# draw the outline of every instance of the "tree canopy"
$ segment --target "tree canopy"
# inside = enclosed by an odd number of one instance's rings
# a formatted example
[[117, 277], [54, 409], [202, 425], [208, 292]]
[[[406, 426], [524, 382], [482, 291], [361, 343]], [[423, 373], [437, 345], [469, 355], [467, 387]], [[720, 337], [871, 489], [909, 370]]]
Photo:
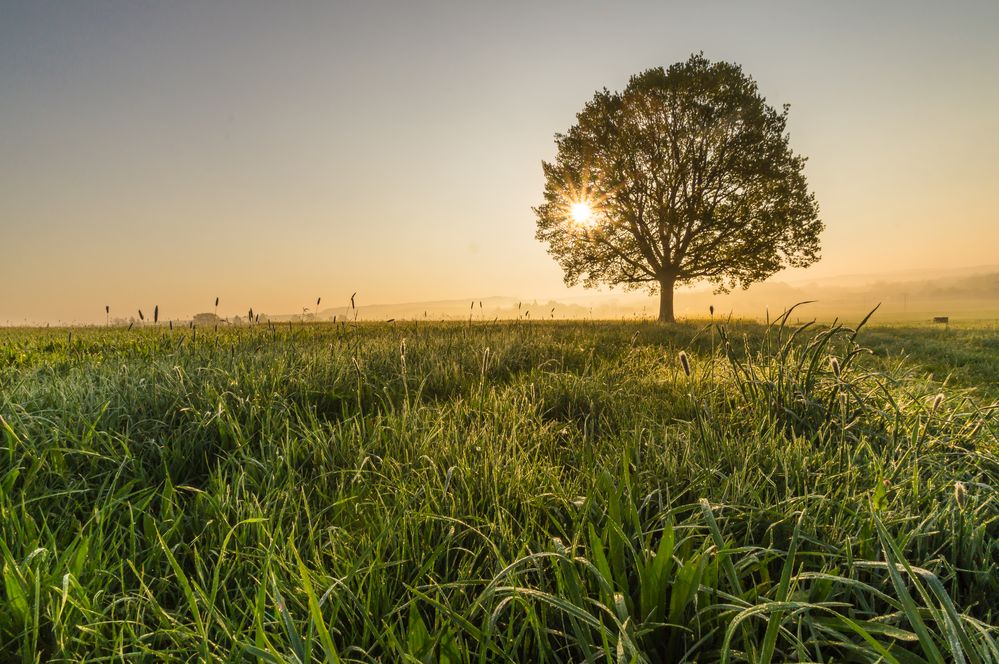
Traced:
[[566, 284], [607, 284], [661, 291], [659, 320], [673, 321], [673, 289], [678, 285], [706, 280], [722, 291], [759, 281], [788, 266], [804, 267], [819, 259], [819, 235], [823, 229], [814, 195], [809, 191], [804, 173], [805, 158], [791, 151], [787, 129], [788, 105], [778, 111], [767, 104], [755, 81], [736, 64], [710, 61], [698, 53], [666, 69], [656, 67], [632, 77], [623, 92], [598, 91], [577, 116], [577, 121], [565, 134], [556, 134], [557, 155], [552, 162], [542, 162], [545, 179], [544, 202], [535, 209], [538, 237], [564, 270]]

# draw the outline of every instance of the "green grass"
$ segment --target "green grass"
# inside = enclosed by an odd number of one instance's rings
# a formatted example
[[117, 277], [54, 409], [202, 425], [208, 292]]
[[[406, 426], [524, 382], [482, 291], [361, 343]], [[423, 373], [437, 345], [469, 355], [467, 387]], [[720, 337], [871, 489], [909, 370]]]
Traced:
[[[206, 660], [285, 662], [740, 662], [999, 662], [999, 442], [996, 434], [997, 336], [996, 327], [851, 329], [730, 324], [568, 323], [279, 325], [219, 330], [0, 330], [0, 658], [5, 661]], [[690, 359], [690, 377], [677, 359], [682, 349]]]

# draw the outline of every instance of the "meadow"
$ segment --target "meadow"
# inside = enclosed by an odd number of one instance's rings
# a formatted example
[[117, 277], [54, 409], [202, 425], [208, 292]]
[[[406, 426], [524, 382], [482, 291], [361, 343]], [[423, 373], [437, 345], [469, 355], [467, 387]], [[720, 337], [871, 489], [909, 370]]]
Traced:
[[521, 662], [999, 662], [999, 327], [994, 324], [895, 327], [798, 325], [796, 313], [770, 324], [705, 320], [676, 324], [583, 321], [260, 325], [214, 329], [164, 328], [0, 329], [0, 661]]

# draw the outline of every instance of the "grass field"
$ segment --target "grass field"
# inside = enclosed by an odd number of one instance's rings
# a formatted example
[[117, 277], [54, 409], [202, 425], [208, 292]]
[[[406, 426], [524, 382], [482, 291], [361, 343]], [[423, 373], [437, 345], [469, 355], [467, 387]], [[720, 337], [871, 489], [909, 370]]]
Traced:
[[823, 328], [739, 323], [713, 327], [704, 322], [665, 326], [648, 323], [407, 323], [188, 329], [0, 330], [0, 654], [2, 661], [134, 661], [423, 662], [999, 662], [999, 438], [999, 330], [998, 326]]

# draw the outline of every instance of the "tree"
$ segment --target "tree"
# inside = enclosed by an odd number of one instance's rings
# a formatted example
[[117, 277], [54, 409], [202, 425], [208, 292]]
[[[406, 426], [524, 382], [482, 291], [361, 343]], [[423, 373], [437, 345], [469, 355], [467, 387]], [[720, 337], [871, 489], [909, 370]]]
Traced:
[[577, 116], [577, 123], [564, 134], [556, 134], [557, 155], [553, 163], [542, 162], [545, 179], [544, 203], [536, 208], [537, 234], [563, 269], [567, 286], [581, 282], [589, 288], [600, 283], [660, 291], [659, 321], [673, 322], [673, 288], [686, 283], [710, 281], [720, 293], [761, 280], [788, 266], [806, 267], [819, 258], [818, 236], [823, 229], [814, 195], [809, 192], [803, 170], [806, 159], [792, 152], [786, 130], [788, 106], [778, 111], [768, 105], [755, 83], [737, 64], [709, 61], [699, 53], [666, 69], [654, 68], [632, 77], [623, 92], [598, 91]]

